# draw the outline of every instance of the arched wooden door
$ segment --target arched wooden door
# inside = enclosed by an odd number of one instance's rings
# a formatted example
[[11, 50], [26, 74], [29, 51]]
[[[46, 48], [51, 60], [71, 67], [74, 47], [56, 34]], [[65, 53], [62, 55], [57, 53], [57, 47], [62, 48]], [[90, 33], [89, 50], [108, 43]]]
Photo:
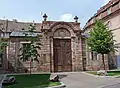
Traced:
[[57, 72], [68, 72], [72, 71], [72, 57], [71, 53], [72, 55], [71, 48], [71, 39], [54, 39], [53, 42], [53, 48], [54, 54], [53, 52], [54, 58], [54, 71]]

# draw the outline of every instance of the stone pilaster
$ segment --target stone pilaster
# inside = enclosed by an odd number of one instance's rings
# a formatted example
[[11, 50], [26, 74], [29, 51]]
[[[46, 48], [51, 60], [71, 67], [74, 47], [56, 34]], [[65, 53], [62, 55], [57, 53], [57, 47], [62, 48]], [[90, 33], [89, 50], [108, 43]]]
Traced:
[[76, 37], [75, 42], [75, 58], [73, 64], [74, 62], [74, 71], [79, 71], [83, 70], [82, 63], [82, 50], [81, 39], [80, 39]]
[[50, 36], [50, 71], [53, 72], [54, 72], [54, 66], [53, 53], [53, 38], [54, 37]]
[[75, 57], [76, 59], [75, 52], [75, 44], [76, 46], [75, 41], [75, 37], [72, 37], [71, 40], [71, 44], [72, 56], [72, 71], [75, 71]]

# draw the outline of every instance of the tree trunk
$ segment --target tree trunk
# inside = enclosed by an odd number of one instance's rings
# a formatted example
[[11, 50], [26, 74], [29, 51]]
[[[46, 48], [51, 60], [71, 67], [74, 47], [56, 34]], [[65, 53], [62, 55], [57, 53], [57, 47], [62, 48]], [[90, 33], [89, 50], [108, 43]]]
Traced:
[[31, 73], [31, 69], [32, 59], [30, 59], [30, 75]]
[[104, 58], [104, 54], [102, 54], [102, 59], [104, 67], [104, 71], [105, 69], [105, 63]]

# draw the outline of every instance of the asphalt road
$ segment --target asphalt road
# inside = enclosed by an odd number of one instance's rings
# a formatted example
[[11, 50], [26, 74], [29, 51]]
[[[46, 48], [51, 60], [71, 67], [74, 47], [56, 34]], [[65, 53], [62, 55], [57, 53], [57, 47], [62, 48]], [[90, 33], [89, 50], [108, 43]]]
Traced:
[[[120, 81], [120, 78], [116, 78], [104, 77], [97, 77], [89, 75], [79, 72], [75, 73], [57, 73], [60, 75], [61, 79], [62, 82], [66, 84], [67, 88], [120, 88], [120, 83], [119, 85]], [[113, 85], [111, 86], [108, 85]]]
[[120, 83], [112, 85], [110, 85], [102, 88], [120, 88]]

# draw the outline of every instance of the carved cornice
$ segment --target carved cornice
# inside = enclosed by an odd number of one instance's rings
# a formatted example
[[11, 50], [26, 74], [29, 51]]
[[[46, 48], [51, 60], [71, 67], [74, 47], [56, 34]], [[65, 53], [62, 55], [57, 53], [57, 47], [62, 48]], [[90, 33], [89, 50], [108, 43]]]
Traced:
[[60, 25], [64, 25], [69, 26], [72, 30], [73, 28], [74, 27], [70, 24], [66, 22], [57, 22], [53, 24], [52, 24], [50, 28], [51, 29], [53, 29], [55, 26]]

